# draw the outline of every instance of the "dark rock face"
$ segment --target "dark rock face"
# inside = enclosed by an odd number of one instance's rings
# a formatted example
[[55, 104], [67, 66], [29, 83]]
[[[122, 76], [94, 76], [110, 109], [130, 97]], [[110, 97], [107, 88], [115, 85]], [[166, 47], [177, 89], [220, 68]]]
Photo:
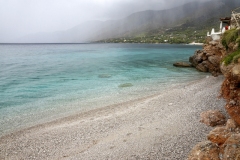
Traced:
[[208, 72], [212, 73], [213, 76], [217, 76], [217, 75], [221, 74], [220, 65], [221, 59], [223, 55], [225, 50], [224, 48], [219, 41], [211, 41], [204, 45], [204, 49], [202, 50], [197, 50], [194, 54], [194, 55], [189, 58], [189, 62], [198, 70], [202, 72]]
[[201, 50], [197, 50], [194, 54], [194, 55], [189, 58], [189, 62], [195, 67], [203, 61], [201, 57], [202, 57], [202, 53]]
[[198, 70], [202, 72], [208, 72], [208, 68], [203, 64], [201, 63], [197, 65], [196, 68]]
[[215, 56], [210, 56], [208, 57], [208, 61], [215, 66], [219, 66], [221, 58], [219, 56], [213, 55]]
[[185, 62], [177, 62], [173, 64], [173, 66], [178, 67], [193, 67], [193, 65], [189, 63]]

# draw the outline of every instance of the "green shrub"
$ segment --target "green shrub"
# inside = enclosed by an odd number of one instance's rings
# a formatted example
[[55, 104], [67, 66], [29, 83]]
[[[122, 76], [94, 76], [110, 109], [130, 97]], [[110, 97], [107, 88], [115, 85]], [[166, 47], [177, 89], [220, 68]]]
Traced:
[[238, 49], [240, 49], [240, 38], [239, 36], [236, 40], [236, 42], [238, 45]]
[[225, 65], [228, 65], [233, 61], [236, 63], [238, 59], [240, 56], [240, 50], [238, 50], [226, 56], [222, 61], [223, 61]]
[[238, 59], [240, 58], [240, 54], [237, 55], [233, 57], [233, 61], [234, 63], [238, 63]]
[[228, 49], [228, 45], [232, 42], [236, 42], [236, 41], [238, 38], [238, 30], [236, 29], [230, 29], [232, 30], [227, 30], [223, 35], [222, 41], [223, 47], [224, 45], [226, 49]]

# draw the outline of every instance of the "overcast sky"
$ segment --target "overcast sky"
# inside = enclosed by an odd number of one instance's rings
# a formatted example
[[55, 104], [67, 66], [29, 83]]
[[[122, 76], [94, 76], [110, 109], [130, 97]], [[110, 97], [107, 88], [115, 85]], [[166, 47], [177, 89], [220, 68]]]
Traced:
[[184, 3], [190, 1], [195, 1], [193, 0], [0, 0], [0, 42], [33, 33], [40, 32], [51, 32], [61, 30], [65, 30], [73, 27], [85, 21], [92, 20], [101, 20], [118, 19], [123, 18], [132, 13], [139, 11], [152, 9], [154, 10], [158, 10], [170, 8]]

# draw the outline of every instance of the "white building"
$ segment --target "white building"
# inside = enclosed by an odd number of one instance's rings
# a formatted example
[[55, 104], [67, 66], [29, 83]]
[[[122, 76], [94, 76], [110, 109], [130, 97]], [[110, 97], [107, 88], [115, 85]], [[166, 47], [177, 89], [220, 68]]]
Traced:
[[211, 36], [213, 40], [219, 40], [221, 35], [226, 31], [226, 28], [229, 29], [231, 28], [230, 25], [227, 25], [223, 27], [223, 21], [221, 21], [220, 24], [220, 28], [218, 32], [215, 32], [215, 30], [213, 27], [211, 32], [210, 35], [208, 31], [207, 36]]
[[215, 31], [214, 27], [209, 35], [209, 33], [208, 31], [207, 36], [211, 36], [213, 40], [219, 40], [221, 35], [227, 30], [231, 29], [232, 28], [240, 28], [240, 7], [238, 8], [237, 8], [233, 10], [232, 11], [231, 17], [220, 18], [220, 28], [218, 32], [215, 32]]

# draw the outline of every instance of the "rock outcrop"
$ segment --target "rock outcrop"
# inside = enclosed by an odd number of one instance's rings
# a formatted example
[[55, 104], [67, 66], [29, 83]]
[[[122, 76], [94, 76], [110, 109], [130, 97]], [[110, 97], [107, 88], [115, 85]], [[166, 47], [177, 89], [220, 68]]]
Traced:
[[220, 41], [208, 41], [204, 46], [203, 50], [197, 50], [194, 54], [194, 55], [189, 58], [189, 62], [198, 70], [202, 72], [208, 72], [212, 73], [213, 76], [217, 76], [217, 75], [221, 74], [220, 66], [220, 62], [223, 55], [224, 56], [226, 50], [225, 49], [221, 43], [218, 42]]
[[218, 144], [216, 145], [220, 145], [224, 144], [227, 139], [231, 136], [231, 132], [227, 129], [225, 128], [227, 127], [217, 127], [211, 131], [208, 135], [207, 137], [209, 141], [210, 140], [212, 142]]
[[240, 134], [233, 134], [232, 136], [227, 139], [223, 146], [224, 152], [223, 156], [223, 160], [239, 160], [240, 158]]
[[237, 124], [234, 120], [230, 119], [227, 122], [227, 124], [225, 126], [217, 127], [210, 132], [207, 137], [209, 141], [210, 141], [219, 145], [220, 146], [226, 142], [226, 140], [234, 134], [238, 134], [240, 130], [239, 125], [237, 125]]
[[[222, 41], [216, 42], [210, 41], [205, 45], [203, 50], [195, 52], [194, 56], [190, 57], [190, 61], [198, 70], [211, 72], [214, 76], [221, 72], [225, 77], [224, 81], [221, 88], [221, 93], [222, 97], [226, 100], [225, 108], [230, 117], [226, 124], [227, 125], [218, 126], [211, 131], [207, 136], [208, 141], [200, 143], [194, 147], [188, 158], [189, 160], [198, 159], [209, 159], [234, 160], [240, 160], [240, 46], [240, 37], [239, 30], [231, 30], [222, 36]], [[207, 112], [201, 114], [202, 122], [210, 126], [214, 126], [211, 118], [211, 114]], [[213, 157], [205, 155], [207, 153], [212, 154]], [[224, 44], [225, 48], [220, 44], [220, 42]]]
[[215, 144], [209, 141], [203, 141], [205, 142], [201, 142], [194, 147], [190, 154], [188, 158], [188, 160], [220, 160], [219, 155], [219, 151], [220, 151], [219, 147]]
[[211, 126], [213, 127], [218, 125], [222, 125], [226, 123], [226, 119], [225, 117], [220, 111], [216, 110], [208, 110], [210, 111], [202, 112], [200, 116], [201, 118], [200, 122], [201, 122], [207, 125], [207, 126]]
[[240, 129], [239, 127], [235, 121], [231, 119], [230, 118], [225, 126], [217, 127], [210, 132], [207, 137], [208, 141], [201, 142], [196, 145], [192, 150], [189, 155], [188, 160], [221, 160], [231, 160], [229, 159], [235, 160], [239, 160], [240, 158]]
[[226, 66], [221, 66], [225, 72], [224, 75], [226, 75], [226, 79], [224, 81], [222, 85], [221, 91], [223, 98], [225, 98], [227, 102], [226, 106], [225, 107], [226, 110], [233, 120], [238, 123], [239, 126], [240, 124], [240, 64], [237, 64], [233, 65], [232, 63], [231, 67], [225, 68], [224, 67]]
[[175, 62], [173, 65], [173, 66], [178, 67], [193, 67], [193, 65], [189, 63], [185, 62]]

